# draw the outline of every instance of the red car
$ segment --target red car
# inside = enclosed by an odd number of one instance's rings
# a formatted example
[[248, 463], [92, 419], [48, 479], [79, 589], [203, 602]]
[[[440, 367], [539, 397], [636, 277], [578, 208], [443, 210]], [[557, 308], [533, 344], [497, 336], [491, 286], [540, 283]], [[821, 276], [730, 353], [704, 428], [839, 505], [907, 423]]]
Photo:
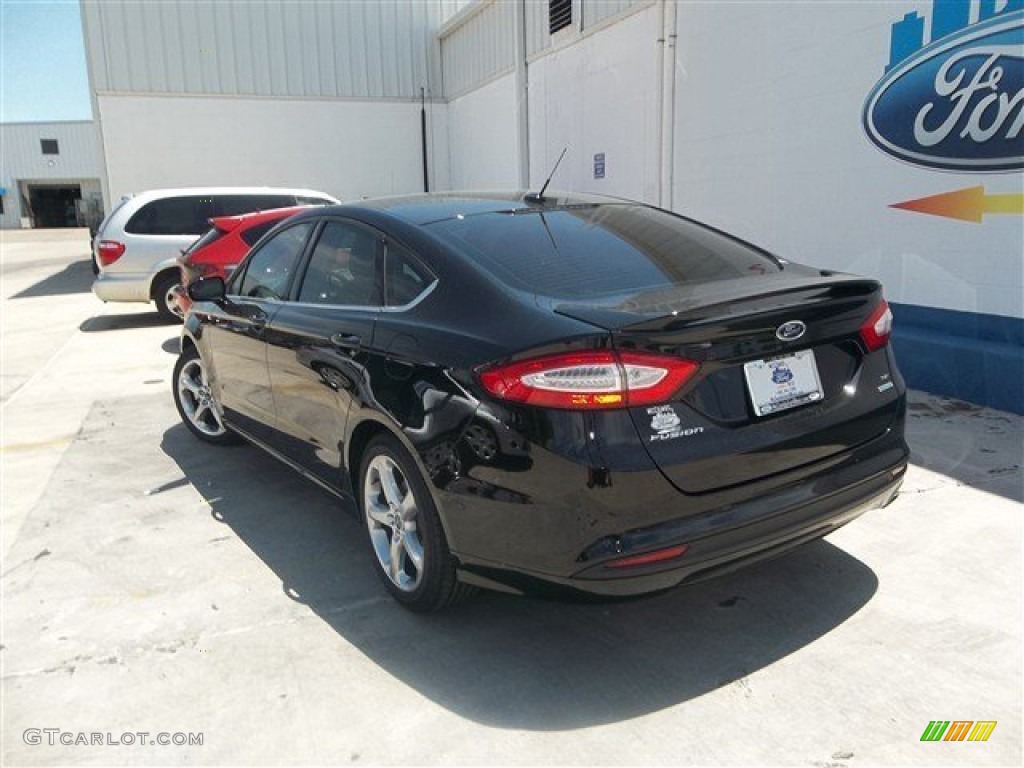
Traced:
[[211, 228], [188, 248], [179, 259], [181, 282], [175, 291], [175, 303], [180, 316], [184, 317], [191, 305], [186, 289], [190, 283], [201, 277], [217, 276], [225, 280], [233, 269], [240, 263], [254, 244], [279, 222], [312, 206], [295, 206], [238, 215], [219, 217], [210, 219]]

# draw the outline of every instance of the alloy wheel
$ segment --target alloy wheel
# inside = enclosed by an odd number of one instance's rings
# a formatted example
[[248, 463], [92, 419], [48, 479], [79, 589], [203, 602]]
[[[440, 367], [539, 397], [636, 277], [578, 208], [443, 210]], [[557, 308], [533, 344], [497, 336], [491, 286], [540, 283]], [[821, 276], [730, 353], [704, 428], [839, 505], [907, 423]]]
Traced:
[[184, 319], [184, 313], [182, 312], [176, 299], [176, 295], [181, 286], [177, 282], [165, 289], [163, 297], [163, 303], [169, 313], [180, 319]]
[[201, 359], [197, 357], [188, 361], [181, 367], [177, 383], [178, 397], [183, 413], [196, 430], [210, 437], [220, 437], [226, 433], [222, 418], [218, 410], [211, 390], [207, 373]]
[[402, 591], [412, 592], [420, 585], [424, 571], [424, 549], [418, 527], [419, 511], [415, 495], [397, 463], [386, 455], [380, 454], [373, 458], [367, 466], [363, 486], [363, 507], [372, 545], [379, 564], [392, 583]]

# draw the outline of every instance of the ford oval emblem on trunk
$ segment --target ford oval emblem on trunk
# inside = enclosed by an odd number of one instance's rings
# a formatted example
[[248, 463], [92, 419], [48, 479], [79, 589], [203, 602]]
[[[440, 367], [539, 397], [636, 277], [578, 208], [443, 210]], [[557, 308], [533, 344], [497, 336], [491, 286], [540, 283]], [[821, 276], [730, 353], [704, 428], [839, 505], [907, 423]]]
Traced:
[[802, 321], [794, 320], [785, 323], [778, 327], [776, 334], [777, 338], [783, 341], [793, 341], [802, 337], [806, 331], [806, 326]]

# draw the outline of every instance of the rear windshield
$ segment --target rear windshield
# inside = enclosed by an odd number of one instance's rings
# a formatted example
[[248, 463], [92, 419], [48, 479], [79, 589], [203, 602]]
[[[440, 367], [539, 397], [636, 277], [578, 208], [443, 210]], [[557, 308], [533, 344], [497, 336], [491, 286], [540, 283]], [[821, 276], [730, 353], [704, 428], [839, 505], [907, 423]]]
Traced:
[[231, 216], [272, 209], [294, 206], [296, 199], [294, 195], [251, 194], [247, 195], [220, 195], [215, 197], [216, 216]]
[[207, 232], [191, 244], [183, 253], [187, 256], [192, 254], [218, 240], [225, 234], [216, 227], [211, 227]]
[[543, 211], [481, 214], [437, 222], [429, 227], [455, 245], [500, 280], [516, 288], [552, 298], [579, 299], [776, 272], [780, 267], [770, 257], [748, 246], [689, 221], [650, 208], [628, 205], [591, 205]]
[[240, 236], [245, 243], [251, 247], [264, 235], [268, 232], [282, 220], [280, 219], [263, 222], [253, 226], [241, 232]]

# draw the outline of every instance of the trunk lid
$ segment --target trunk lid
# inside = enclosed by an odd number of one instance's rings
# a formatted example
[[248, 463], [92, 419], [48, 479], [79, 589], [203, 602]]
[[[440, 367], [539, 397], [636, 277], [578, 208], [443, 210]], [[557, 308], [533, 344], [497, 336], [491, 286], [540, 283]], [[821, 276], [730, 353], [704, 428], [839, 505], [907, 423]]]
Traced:
[[552, 307], [557, 312], [610, 330], [615, 348], [676, 355], [698, 362], [701, 369], [667, 404], [629, 409], [643, 447], [670, 481], [684, 493], [704, 493], [771, 476], [836, 455], [884, 433], [898, 413], [900, 395], [885, 347], [868, 353], [858, 331], [882, 299], [880, 285], [874, 281], [789, 265], [780, 273], [697, 284], [686, 284], [630, 296]]

